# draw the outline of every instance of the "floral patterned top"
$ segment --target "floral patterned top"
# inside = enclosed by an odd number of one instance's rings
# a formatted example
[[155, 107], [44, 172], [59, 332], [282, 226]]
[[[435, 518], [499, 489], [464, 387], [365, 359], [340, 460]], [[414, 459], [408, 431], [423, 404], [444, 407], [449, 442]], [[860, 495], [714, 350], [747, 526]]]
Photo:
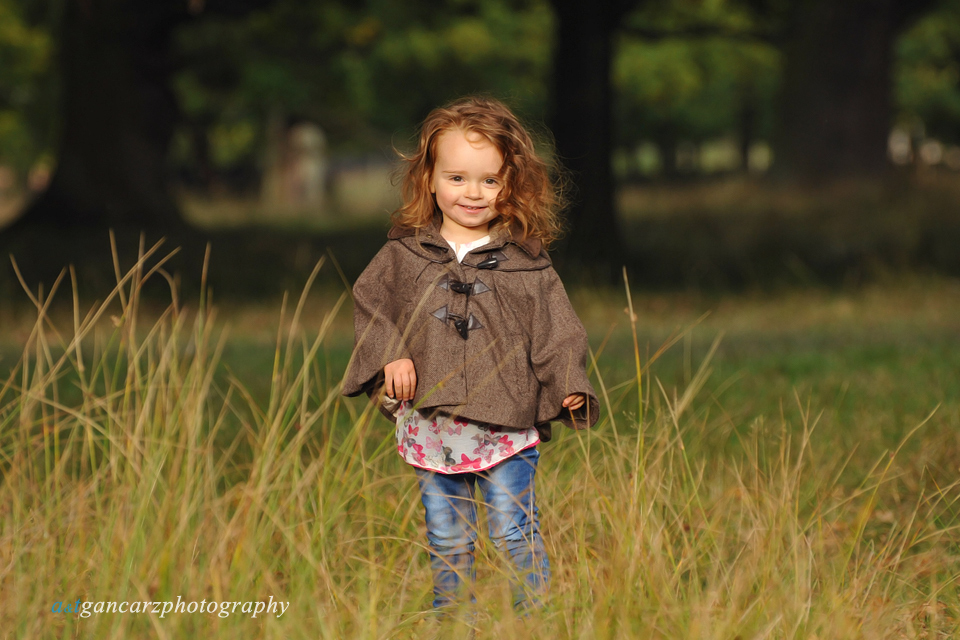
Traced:
[[538, 444], [540, 440], [537, 430], [533, 427], [522, 430], [481, 423], [476, 423], [440, 414], [427, 419], [415, 409], [409, 401], [404, 401], [398, 406], [396, 435], [398, 451], [406, 463], [419, 468], [446, 474], [482, 471], [490, 468], [520, 451]]

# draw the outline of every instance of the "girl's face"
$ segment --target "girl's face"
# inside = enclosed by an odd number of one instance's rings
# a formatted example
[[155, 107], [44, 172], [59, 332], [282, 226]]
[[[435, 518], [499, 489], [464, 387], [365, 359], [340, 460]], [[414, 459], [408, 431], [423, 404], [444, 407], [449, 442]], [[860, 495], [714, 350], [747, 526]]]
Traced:
[[442, 213], [441, 235], [449, 241], [461, 244], [475, 241], [488, 234], [490, 222], [498, 215], [495, 206], [496, 199], [502, 189], [499, 173], [503, 163], [503, 158], [495, 146], [485, 137], [477, 133], [458, 130], [450, 130], [442, 133], [437, 142], [437, 154], [430, 188]]

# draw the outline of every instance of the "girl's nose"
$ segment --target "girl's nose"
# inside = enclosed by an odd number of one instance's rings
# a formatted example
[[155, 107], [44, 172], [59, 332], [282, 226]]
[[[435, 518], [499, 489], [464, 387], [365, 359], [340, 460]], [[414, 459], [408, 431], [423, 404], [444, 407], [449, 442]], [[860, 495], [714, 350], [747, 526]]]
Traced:
[[480, 189], [479, 185], [473, 182], [469, 182], [466, 189], [466, 197], [473, 199], [479, 199], [481, 196]]

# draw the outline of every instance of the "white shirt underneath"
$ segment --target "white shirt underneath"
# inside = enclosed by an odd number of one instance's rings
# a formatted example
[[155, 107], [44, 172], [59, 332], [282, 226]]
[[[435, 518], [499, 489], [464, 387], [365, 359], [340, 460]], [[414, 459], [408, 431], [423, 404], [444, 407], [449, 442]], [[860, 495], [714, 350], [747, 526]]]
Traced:
[[472, 250], [489, 243], [490, 239], [489, 234], [475, 241], [463, 244], [458, 244], [445, 238], [445, 239], [454, 251], [456, 255], [458, 262], [462, 262], [463, 258]]

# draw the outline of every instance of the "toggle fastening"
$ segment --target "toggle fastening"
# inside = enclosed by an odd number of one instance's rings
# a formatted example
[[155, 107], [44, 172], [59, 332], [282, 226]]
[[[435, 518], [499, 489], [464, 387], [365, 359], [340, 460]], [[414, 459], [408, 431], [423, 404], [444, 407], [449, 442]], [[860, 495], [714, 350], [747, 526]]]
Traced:
[[457, 293], [467, 295], [477, 295], [492, 290], [478, 278], [472, 283], [461, 282], [453, 278], [451, 278], [449, 274], [445, 274], [437, 283], [438, 287], [445, 290], [451, 290]]
[[448, 312], [448, 308], [445, 304], [444, 306], [432, 313], [431, 315], [446, 323], [448, 319], [451, 320], [455, 329], [464, 340], [468, 339], [470, 331], [477, 329], [483, 328], [483, 326], [477, 318], [471, 313], [468, 318]]

